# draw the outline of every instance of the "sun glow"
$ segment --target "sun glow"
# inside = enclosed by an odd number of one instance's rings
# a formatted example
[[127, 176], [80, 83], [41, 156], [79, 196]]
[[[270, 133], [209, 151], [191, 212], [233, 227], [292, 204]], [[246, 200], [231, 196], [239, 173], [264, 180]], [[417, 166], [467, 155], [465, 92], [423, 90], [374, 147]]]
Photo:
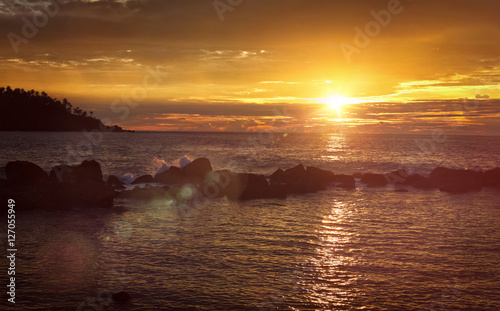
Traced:
[[339, 117], [341, 117], [340, 116], [342, 110], [342, 106], [350, 104], [355, 104], [359, 102], [355, 99], [338, 95], [333, 95], [327, 98], [324, 98], [322, 102], [328, 105], [330, 109], [336, 111]]

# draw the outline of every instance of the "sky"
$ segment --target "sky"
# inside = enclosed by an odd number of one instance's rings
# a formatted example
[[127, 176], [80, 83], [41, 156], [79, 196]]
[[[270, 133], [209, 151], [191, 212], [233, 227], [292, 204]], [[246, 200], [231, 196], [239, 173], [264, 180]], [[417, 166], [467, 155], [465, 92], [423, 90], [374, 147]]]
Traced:
[[339, 133], [434, 133], [499, 135], [500, 131], [500, 18], [500, 1], [426, 0], [366, 0], [362, 1], [328, 0], [129, 0], [5, 0], [0, 2], [0, 85], [45, 91], [52, 97], [64, 98], [110, 123], [137, 130], [214, 131], [252, 131], [267, 130]]

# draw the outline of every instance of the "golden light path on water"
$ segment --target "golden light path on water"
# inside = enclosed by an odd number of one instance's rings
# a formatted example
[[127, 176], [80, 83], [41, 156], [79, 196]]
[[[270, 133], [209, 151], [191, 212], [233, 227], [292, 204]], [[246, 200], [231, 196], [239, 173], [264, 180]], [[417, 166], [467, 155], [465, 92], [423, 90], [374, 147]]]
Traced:
[[340, 201], [334, 201], [329, 213], [324, 215], [320, 225], [316, 232], [318, 238], [317, 245], [314, 256], [309, 259], [311, 277], [317, 280], [311, 283], [307, 289], [309, 299], [313, 303], [324, 306], [325, 310], [329, 308], [344, 308], [350, 305], [358, 294], [354, 285], [360, 276], [350, 273], [350, 267], [358, 263], [355, 255], [359, 249], [352, 248], [353, 240], [356, 234], [351, 228], [349, 217], [352, 212], [349, 208], [348, 204]]

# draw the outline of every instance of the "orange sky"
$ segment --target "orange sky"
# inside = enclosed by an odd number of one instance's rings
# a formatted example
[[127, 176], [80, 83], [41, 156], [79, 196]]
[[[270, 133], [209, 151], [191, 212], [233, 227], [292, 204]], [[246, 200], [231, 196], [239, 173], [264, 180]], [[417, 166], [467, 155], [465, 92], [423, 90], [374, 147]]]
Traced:
[[0, 49], [1, 85], [44, 91], [58, 98], [66, 97], [75, 105], [94, 111], [97, 116], [131, 129], [154, 130], [224, 130], [231, 131], [273, 129], [290, 131], [365, 132], [391, 133], [432, 131], [436, 128], [455, 133], [496, 134], [500, 132], [499, 82], [500, 24], [498, 17], [500, 2], [451, 0], [433, 1], [390, 1], [290, 0], [265, 1], [261, 0], [236, 1], [166, 1], [154, 0], [112, 1], [50, 0], [28, 1], [3, 1], [0, 5], [0, 28], [3, 33]]

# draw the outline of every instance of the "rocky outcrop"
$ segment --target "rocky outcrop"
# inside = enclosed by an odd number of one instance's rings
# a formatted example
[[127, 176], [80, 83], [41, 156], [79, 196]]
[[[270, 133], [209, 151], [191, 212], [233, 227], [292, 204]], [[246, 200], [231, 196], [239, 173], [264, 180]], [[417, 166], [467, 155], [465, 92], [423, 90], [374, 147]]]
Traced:
[[282, 199], [286, 198], [286, 190], [284, 187], [277, 185], [270, 185], [264, 175], [241, 173], [243, 174], [231, 174], [229, 183], [226, 187], [222, 189], [224, 194], [231, 200], [245, 200], [271, 198], [280, 198]]
[[384, 175], [378, 174], [367, 173], [362, 176], [360, 181], [365, 184], [369, 187], [384, 187], [387, 185], [387, 181]]
[[429, 176], [429, 179], [436, 183], [441, 191], [456, 194], [465, 193], [471, 191], [476, 191], [481, 190], [482, 186], [483, 173], [469, 170], [461, 170], [439, 167], [434, 169]]
[[152, 175], [144, 175], [135, 179], [131, 184], [136, 184], [149, 183], [153, 183], [154, 181], [154, 179]]
[[79, 165], [73, 166], [61, 165], [53, 168], [49, 174], [32, 162], [21, 161], [9, 162], [6, 167], [6, 172], [7, 178], [1, 190], [2, 196], [7, 196], [15, 200], [17, 208], [22, 209], [65, 209], [75, 207], [80, 207], [91, 208], [96, 207], [105, 208], [112, 207], [115, 191], [112, 186], [108, 185], [103, 181], [100, 166], [95, 160], [84, 161]]
[[213, 170], [210, 161], [206, 158], [198, 158], [193, 161], [182, 168], [183, 173], [190, 182], [197, 185], [203, 183], [208, 173]]
[[188, 178], [185, 175], [183, 170], [177, 167], [173, 166], [172, 165], [169, 169], [163, 172], [159, 173], [155, 175], [153, 181], [159, 183], [161, 183], [169, 185], [181, 185], [189, 182]]
[[500, 168], [496, 168], [494, 169], [485, 171], [482, 177], [482, 186], [485, 187], [500, 187]]
[[48, 175], [42, 168], [35, 164], [27, 161], [14, 161], [7, 164], [5, 168], [6, 179], [9, 184], [13, 186], [23, 186], [34, 185], [46, 179], [47, 179]]
[[[214, 171], [209, 160], [205, 158], [199, 158], [182, 168], [172, 166], [167, 170], [154, 176], [146, 175], [137, 178], [132, 184], [162, 183], [166, 185], [159, 187], [146, 186], [122, 191], [118, 194], [119, 198], [142, 200], [150, 200], [162, 198], [185, 202], [200, 199], [210, 199], [226, 197], [232, 200], [242, 200], [284, 198], [290, 194], [305, 194], [323, 190], [330, 186], [351, 189], [356, 187], [355, 177], [351, 175], [337, 175], [330, 171], [314, 167], [305, 167], [301, 164], [285, 170], [277, 169], [268, 179], [263, 175], [247, 173], [235, 173], [228, 170]], [[93, 159], [77, 165], [61, 165], [53, 167], [49, 174], [36, 164], [25, 161], [14, 161], [1, 168], [0, 185], [0, 195], [2, 200], [10, 198], [15, 199], [17, 209], [66, 209], [75, 207], [92, 208], [108, 208], [113, 206], [113, 200], [116, 195], [115, 189], [124, 189], [124, 183], [111, 174], [104, 183], [100, 164]], [[427, 177], [417, 174], [410, 175], [404, 170], [394, 171], [386, 175], [369, 173], [357, 176], [369, 187], [384, 187], [388, 184], [393, 184], [397, 192], [407, 192], [406, 186], [424, 190], [440, 189], [440, 191], [455, 194], [477, 191], [484, 187], [500, 187], [500, 168], [496, 168], [483, 173], [469, 170], [461, 170], [438, 167]]]

